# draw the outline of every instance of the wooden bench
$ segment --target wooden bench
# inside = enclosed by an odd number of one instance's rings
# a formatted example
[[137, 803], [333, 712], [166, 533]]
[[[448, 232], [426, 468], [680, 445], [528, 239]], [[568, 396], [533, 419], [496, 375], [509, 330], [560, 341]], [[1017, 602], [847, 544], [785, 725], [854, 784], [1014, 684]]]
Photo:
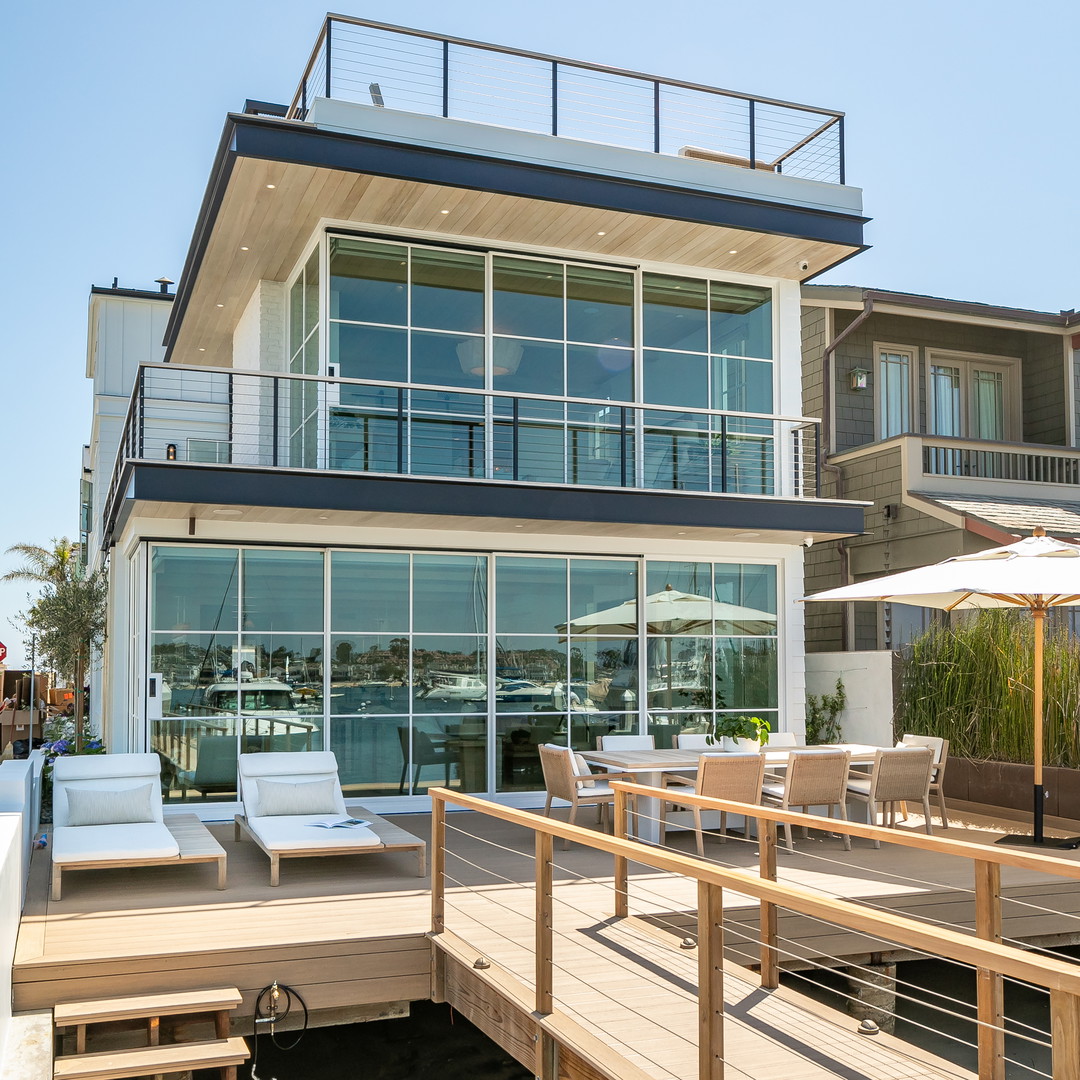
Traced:
[[318, 842], [318, 829], [312, 829], [312, 846], [303, 848], [272, 850], [261, 842], [259, 838], [251, 829], [244, 815], [235, 815], [235, 838], [238, 842], [245, 836], [255, 842], [271, 860], [270, 886], [278, 886], [280, 878], [280, 860], [286, 858], [300, 858], [324, 856], [346, 856], [383, 853], [397, 851], [410, 851], [416, 853], [418, 865], [417, 875], [423, 877], [426, 872], [426, 842], [413, 834], [374, 814], [361, 807], [351, 807], [348, 813], [367, 822], [371, 830], [382, 842], [377, 846], [348, 849], [332, 845], [321, 846]]
[[62, 891], [61, 876], [63, 871], [122, 868], [183, 863], [217, 862], [217, 886], [220, 891], [226, 889], [227, 857], [226, 852], [195, 814], [166, 814], [163, 822], [179, 846], [179, 855], [174, 857], [117, 859], [67, 862], [57, 862], [53, 857], [50, 900], [57, 901], [61, 899]]
[[[230, 1012], [240, 1005], [243, 996], [233, 987], [60, 1003], [53, 1008], [54, 1028], [61, 1029], [74, 1027], [76, 1032], [76, 1054], [59, 1056], [54, 1063], [54, 1078], [60, 1080], [107, 1080], [113, 1078], [153, 1075], [196, 1068], [220, 1068], [226, 1080], [236, 1080], [236, 1069], [248, 1056], [247, 1044], [240, 1038], [230, 1038]], [[134, 1019], [145, 1019], [147, 1045], [92, 1053], [86, 1052], [88, 1026]], [[213, 1014], [216, 1040], [160, 1045], [160, 1019], [166, 1016], [191, 1016], [201, 1014]]]

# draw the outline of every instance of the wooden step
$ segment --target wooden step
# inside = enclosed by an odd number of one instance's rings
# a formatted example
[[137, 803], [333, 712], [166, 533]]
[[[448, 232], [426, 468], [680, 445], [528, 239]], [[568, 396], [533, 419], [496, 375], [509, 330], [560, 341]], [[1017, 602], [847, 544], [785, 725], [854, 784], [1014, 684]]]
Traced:
[[244, 1038], [234, 1037], [210, 1042], [181, 1043], [58, 1057], [54, 1064], [54, 1080], [115, 1080], [119, 1078], [138, 1077], [177, 1071], [241, 1065], [248, 1057], [249, 1051]]
[[60, 1003], [54, 1006], [54, 1023], [57, 1027], [113, 1021], [233, 1010], [241, 1004], [242, 997], [237, 988], [219, 988], [213, 989]]

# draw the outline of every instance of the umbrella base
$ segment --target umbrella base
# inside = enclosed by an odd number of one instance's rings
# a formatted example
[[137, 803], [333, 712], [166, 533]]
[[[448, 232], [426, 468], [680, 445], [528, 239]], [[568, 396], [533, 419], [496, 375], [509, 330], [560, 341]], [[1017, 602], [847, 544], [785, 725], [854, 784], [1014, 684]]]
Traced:
[[1080, 848], [1080, 837], [1059, 838], [1036, 836], [1029, 834], [1011, 834], [1000, 837], [994, 844], [1013, 846], [1036, 846], [1048, 849], [1075, 849]]

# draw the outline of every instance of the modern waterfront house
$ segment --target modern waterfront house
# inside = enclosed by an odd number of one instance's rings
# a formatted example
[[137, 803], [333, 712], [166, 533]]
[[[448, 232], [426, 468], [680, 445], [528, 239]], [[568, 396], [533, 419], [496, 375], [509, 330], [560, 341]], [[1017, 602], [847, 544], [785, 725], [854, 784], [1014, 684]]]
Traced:
[[375, 810], [417, 805], [430, 782], [524, 803], [542, 786], [537, 745], [551, 740], [583, 747], [609, 731], [653, 733], [659, 747], [727, 712], [761, 715], [779, 730], [802, 730], [804, 697], [803, 559], [805, 548], [861, 533], [862, 504], [821, 497], [816, 420], [802, 415], [800, 283], [863, 249], [862, 193], [845, 182], [843, 114], [616, 69], [334, 16], [327, 19], [291, 104], [252, 103], [227, 117], [176, 295], [114, 288], [92, 292], [89, 370], [95, 386], [90, 547], [110, 568], [109, 637], [94, 692], [110, 750], [156, 750], [173, 800], [217, 813], [236, 796], [236, 755], [244, 750], [332, 749], [346, 787]]
[[[1080, 319], [1074, 312], [1049, 313], [854, 287], [808, 285], [803, 290], [805, 408], [824, 417], [825, 490], [839, 497], [870, 501], [864, 534], [815, 549], [807, 557], [807, 592], [919, 566], [951, 556], [1009, 543], [1040, 525], [1057, 537], [1080, 537], [1080, 429], [1077, 392], [1080, 385]], [[807, 614], [808, 640], [813, 650], [895, 649], [937, 615], [903, 605], [849, 605], [815, 605]]]

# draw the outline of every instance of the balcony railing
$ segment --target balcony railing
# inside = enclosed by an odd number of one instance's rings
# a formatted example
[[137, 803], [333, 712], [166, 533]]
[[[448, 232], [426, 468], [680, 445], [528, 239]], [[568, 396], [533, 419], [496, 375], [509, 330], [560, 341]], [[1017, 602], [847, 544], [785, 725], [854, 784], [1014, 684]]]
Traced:
[[922, 472], [930, 476], [957, 477], [1067, 485], [1080, 485], [1080, 453], [1062, 448], [1034, 448], [948, 439], [925, 435], [922, 445]]
[[211, 466], [262, 467], [585, 487], [812, 498], [817, 494], [817, 420], [705, 409], [699, 410], [588, 399], [566, 399], [486, 391], [161, 364], [139, 368], [106, 508], [113, 515], [127, 461], [176, 461]]
[[359, 19], [336, 15], [327, 17], [289, 110], [289, 119], [304, 119], [315, 98], [325, 97], [665, 154], [689, 156], [825, 182], [844, 184], [844, 116], [840, 112], [739, 93], [704, 85]]

